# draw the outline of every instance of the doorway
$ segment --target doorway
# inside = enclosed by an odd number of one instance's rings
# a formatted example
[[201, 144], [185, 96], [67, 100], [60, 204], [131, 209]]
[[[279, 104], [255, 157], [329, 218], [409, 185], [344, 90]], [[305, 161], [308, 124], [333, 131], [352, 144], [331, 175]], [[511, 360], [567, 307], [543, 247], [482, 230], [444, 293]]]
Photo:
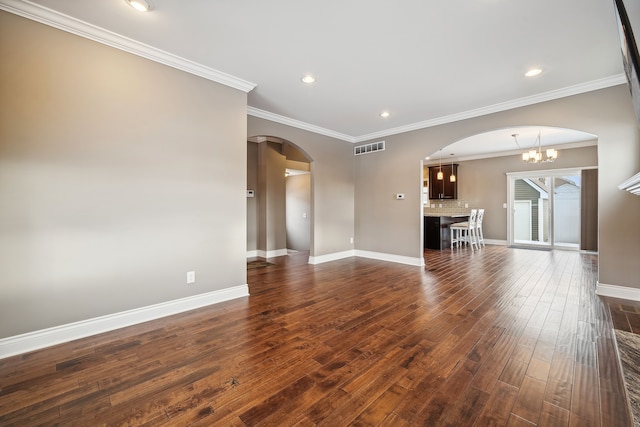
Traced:
[[287, 255], [292, 249], [299, 252], [310, 252], [312, 243], [311, 231], [312, 227], [312, 198], [311, 159], [299, 148], [289, 141], [271, 136], [248, 137], [247, 151], [247, 258], [270, 258]]
[[530, 200], [514, 200], [514, 237], [516, 242], [521, 241], [532, 241], [532, 226], [531, 228], [532, 217], [531, 213], [532, 203]]
[[510, 210], [508, 217], [508, 244], [511, 246], [541, 248], [559, 248], [575, 250], [582, 249], [583, 230], [582, 223], [589, 212], [582, 198], [594, 190], [583, 188], [583, 169], [563, 169], [531, 172], [508, 173], [508, 203]]

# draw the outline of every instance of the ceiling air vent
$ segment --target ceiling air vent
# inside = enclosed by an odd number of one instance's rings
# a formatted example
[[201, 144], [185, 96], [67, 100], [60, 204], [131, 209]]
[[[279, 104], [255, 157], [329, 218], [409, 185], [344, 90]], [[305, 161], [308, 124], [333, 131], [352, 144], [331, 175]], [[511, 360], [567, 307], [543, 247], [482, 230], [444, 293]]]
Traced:
[[385, 141], [376, 142], [354, 147], [354, 155], [356, 156], [385, 150]]

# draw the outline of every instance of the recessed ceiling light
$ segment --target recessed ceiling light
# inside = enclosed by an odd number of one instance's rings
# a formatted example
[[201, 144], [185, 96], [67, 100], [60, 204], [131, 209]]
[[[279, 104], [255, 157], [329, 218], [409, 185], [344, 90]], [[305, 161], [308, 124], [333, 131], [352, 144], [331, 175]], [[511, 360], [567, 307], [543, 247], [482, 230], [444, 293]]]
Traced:
[[303, 83], [309, 84], [313, 83], [317, 80], [316, 79], [314, 76], [310, 75], [306, 75], [301, 79]]
[[536, 76], [542, 73], [542, 69], [537, 68], [533, 68], [526, 72], [525, 75], [527, 77], [531, 77]]
[[388, 111], [384, 111], [379, 114], [380, 117], [386, 118], [390, 116], [390, 113]]
[[142, 12], [147, 12], [151, 10], [151, 7], [149, 3], [145, 0], [125, 0], [127, 4], [128, 4], [135, 9]]

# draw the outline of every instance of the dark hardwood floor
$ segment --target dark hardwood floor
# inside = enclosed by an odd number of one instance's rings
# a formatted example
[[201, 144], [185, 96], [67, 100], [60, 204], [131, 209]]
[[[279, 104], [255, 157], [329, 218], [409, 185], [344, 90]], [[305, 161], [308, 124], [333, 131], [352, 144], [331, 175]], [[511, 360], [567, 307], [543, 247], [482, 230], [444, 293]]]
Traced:
[[597, 256], [563, 251], [548, 252], [489, 246], [478, 251], [425, 251], [426, 269], [360, 258], [348, 259], [312, 266], [304, 253], [275, 259], [276, 264], [247, 272], [251, 296], [15, 357], [0, 360], [0, 425], [84, 425], [323, 426], [607, 426], [624, 427], [632, 425], [616, 352], [611, 316], [606, 305], [595, 294]]
[[610, 298], [606, 298], [609, 307], [613, 322], [614, 328], [620, 330], [640, 334], [640, 302]]

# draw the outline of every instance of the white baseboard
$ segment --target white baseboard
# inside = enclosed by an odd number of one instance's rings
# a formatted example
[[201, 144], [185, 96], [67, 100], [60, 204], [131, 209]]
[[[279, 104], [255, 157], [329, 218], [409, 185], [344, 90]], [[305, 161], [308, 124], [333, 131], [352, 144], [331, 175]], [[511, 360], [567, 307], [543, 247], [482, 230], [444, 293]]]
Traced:
[[490, 245], [496, 245], [507, 246], [507, 241], [505, 240], [486, 239], [484, 239], [484, 240], [485, 244]]
[[257, 258], [255, 257], [264, 258], [270, 258], [274, 257], [285, 256], [289, 254], [286, 248], [284, 249], [280, 249], [268, 251], [260, 250], [247, 251], [247, 258]]
[[424, 259], [423, 257], [416, 258], [391, 254], [374, 252], [361, 250], [349, 250], [347, 251], [339, 252], [315, 257], [309, 256], [309, 264], [319, 264], [356, 256], [366, 258], [398, 263], [415, 266], [425, 266]]
[[345, 251], [329, 254], [318, 256], [309, 256], [308, 264], [319, 264], [346, 258], [353, 257], [354, 255], [354, 250]]
[[269, 258], [282, 256], [286, 256], [288, 255], [288, 251], [285, 247], [284, 249], [279, 249], [271, 251], [267, 251], [266, 256], [266, 258]]
[[598, 282], [596, 288], [596, 294], [602, 296], [623, 299], [636, 301], [640, 301], [640, 289], [621, 286], [615, 285], [604, 284]]
[[156, 319], [210, 305], [242, 297], [249, 296], [248, 284], [233, 287], [143, 307], [72, 323], [0, 339], [0, 359], [94, 335]]
[[416, 257], [418, 258], [390, 254], [359, 250], [355, 250], [355, 256], [398, 263], [415, 266], [425, 267], [424, 257]]

